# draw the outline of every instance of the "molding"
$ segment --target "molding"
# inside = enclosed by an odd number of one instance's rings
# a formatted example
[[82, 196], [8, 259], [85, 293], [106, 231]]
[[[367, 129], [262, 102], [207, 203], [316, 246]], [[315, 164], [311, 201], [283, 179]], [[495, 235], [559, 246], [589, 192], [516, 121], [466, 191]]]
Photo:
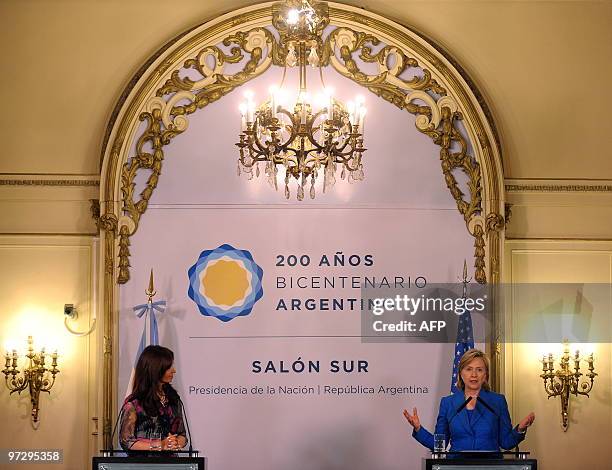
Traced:
[[64, 187], [100, 187], [100, 179], [98, 176], [88, 175], [58, 174], [0, 174], [0, 186], [41, 186]]
[[98, 232], [84, 233], [79, 233], [57, 232], [42, 232], [38, 233], [28, 232], [0, 232], [0, 237], [79, 237], [94, 238], [98, 236]]
[[559, 186], [551, 185], [506, 185], [505, 188], [507, 192], [523, 192], [527, 191], [532, 192], [612, 192], [612, 185], [563, 185]]
[[0, 233], [0, 246], [45, 246], [49, 247], [64, 246], [82, 246], [91, 247], [91, 240], [96, 236], [93, 234], [75, 234], [53, 233]]
[[77, 186], [81, 187], [86, 186], [90, 186], [99, 187], [100, 185], [99, 180], [0, 180], [0, 185], [17, 186]]
[[542, 193], [557, 192], [612, 192], [612, 180], [584, 180], [562, 179], [557, 180], [551, 179], [505, 179], [505, 189], [507, 193], [528, 192], [538, 192]]
[[573, 237], [563, 238], [538, 237], [522, 238], [514, 238], [507, 236], [505, 240], [507, 246], [511, 246], [516, 243], [527, 244], [532, 242], [537, 243], [541, 242], [544, 243], [560, 243], [558, 244], [567, 243], [582, 243], [582, 242], [590, 244], [608, 244], [612, 243], [612, 238], [577, 238]]

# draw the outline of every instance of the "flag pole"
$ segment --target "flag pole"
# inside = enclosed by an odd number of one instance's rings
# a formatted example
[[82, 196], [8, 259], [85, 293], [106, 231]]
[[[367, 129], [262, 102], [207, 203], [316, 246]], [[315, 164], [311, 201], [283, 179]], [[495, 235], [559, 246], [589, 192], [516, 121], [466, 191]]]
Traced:
[[156, 295], [156, 292], [154, 288], [154, 284], [153, 269], [151, 269], [150, 274], [149, 285], [147, 290], [145, 290], [145, 294], [149, 297], [147, 303], [151, 304], [154, 296]]
[[463, 290], [462, 297], [465, 298], [467, 297], [467, 285], [471, 282], [472, 278], [468, 278], [467, 262], [465, 258], [464, 260], [463, 273], [463, 277], [461, 281], [463, 285]]

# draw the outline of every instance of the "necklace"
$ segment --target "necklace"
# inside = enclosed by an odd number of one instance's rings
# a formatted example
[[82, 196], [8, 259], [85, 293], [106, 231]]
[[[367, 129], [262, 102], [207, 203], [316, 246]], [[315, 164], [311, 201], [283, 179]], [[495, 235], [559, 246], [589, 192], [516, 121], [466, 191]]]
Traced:
[[164, 407], [168, 404], [168, 400], [165, 394], [163, 393], [158, 393], [158, 397], [162, 406]]

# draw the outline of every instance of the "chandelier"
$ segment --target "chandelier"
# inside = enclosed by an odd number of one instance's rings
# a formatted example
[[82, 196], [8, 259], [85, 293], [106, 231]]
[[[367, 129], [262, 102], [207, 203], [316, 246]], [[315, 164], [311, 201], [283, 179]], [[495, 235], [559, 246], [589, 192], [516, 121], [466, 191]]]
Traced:
[[[237, 145], [239, 149], [238, 174], [244, 173], [249, 180], [260, 175], [260, 163], [271, 186], [278, 191], [279, 166], [281, 181], [284, 173], [284, 191], [286, 199], [290, 199], [290, 182], [293, 177], [297, 182], [296, 200], [302, 201], [308, 185], [310, 198], [315, 199], [315, 182], [322, 173], [324, 193], [336, 183], [336, 172], [340, 169], [340, 178], [351, 182], [364, 180], [364, 174], [362, 162], [364, 121], [366, 111], [363, 98], [358, 96], [354, 101], [345, 104], [333, 97], [333, 90], [324, 85], [320, 58], [323, 54], [322, 30], [330, 23], [325, 4], [320, 3], [312, 5], [306, 0], [290, 1], [280, 7], [280, 14], [275, 14], [273, 22], [280, 35], [280, 48], [284, 58], [284, 69], [280, 86], [270, 87], [270, 98], [257, 106], [251, 92], [245, 93], [246, 101], [240, 104], [241, 122], [241, 131]], [[299, 68], [299, 87], [291, 105], [287, 105], [288, 95], [283, 86], [288, 68]], [[308, 93], [306, 81], [307, 65], [318, 69], [323, 92], [314, 98]]]

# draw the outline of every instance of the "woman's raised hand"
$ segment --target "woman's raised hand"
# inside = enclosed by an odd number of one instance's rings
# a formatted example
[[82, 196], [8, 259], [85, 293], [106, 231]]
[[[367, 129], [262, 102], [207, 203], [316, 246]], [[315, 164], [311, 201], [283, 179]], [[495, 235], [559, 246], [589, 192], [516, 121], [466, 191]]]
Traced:
[[418, 416], [416, 407], [413, 408], [413, 412], [412, 416], [405, 408], [403, 411], [404, 416], [406, 419], [414, 429], [415, 431], [419, 431], [420, 427], [421, 427], [420, 422], [420, 420]]
[[534, 422], [535, 418], [535, 414], [531, 411], [523, 420], [522, 419], [518, 425], [518, 430], [521, 432], [525, 432], [528, 427]]

